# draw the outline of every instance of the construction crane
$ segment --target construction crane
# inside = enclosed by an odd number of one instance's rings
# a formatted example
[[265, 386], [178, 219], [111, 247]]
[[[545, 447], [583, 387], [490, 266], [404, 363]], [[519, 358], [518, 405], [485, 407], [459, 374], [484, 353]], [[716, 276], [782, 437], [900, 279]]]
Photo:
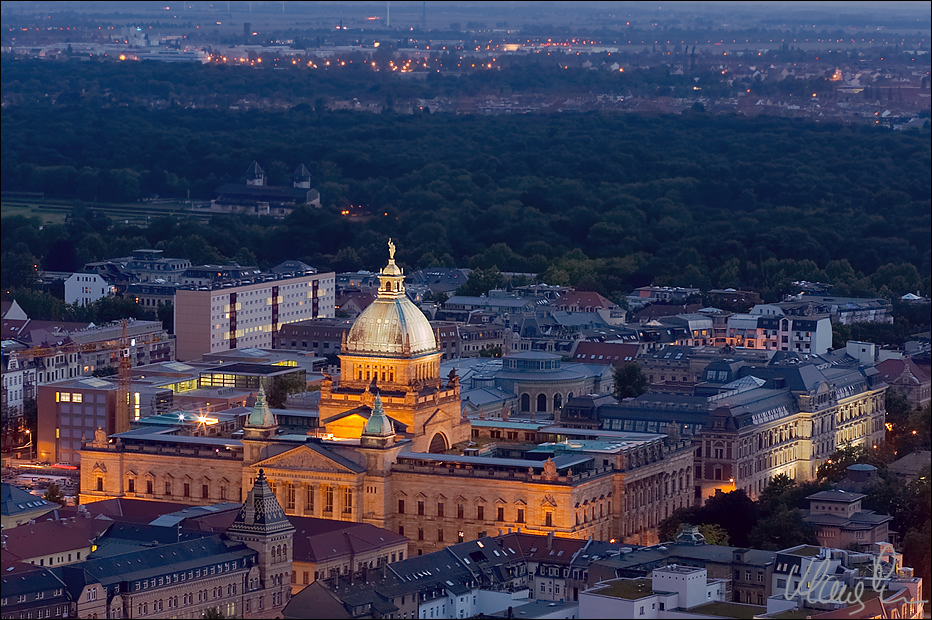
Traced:
[[114, 426], [114, 433], [127, 432], [130, 428], [130, 405], [129, 400], [130, 396], [131, 370], [130, 348], [127, 333], [127, 323], [125, 318], [122, 322], [122, 333], [118, 353], [119, 357], [118, 374], [118, 388]]
[[122, 327], [120, 339], [89, 343], [66, 342], [56, 347], [33, 347], [20, 351], [11, 351], [10, 356], [11, 364], [17, 364], [27, 360], [48, 358], [64, 354], [64, 355], [110, 351], [117, 363], [117, 392], [115, 416], [112, 433], [124, 432], [130, 430], [130, 403], [131, 371], [132, 365], [131, 346], [152, 344], [161, 341], [161, 336], [154, 335], [131, 344], [127, 334], [127, 320], [121, 320]]

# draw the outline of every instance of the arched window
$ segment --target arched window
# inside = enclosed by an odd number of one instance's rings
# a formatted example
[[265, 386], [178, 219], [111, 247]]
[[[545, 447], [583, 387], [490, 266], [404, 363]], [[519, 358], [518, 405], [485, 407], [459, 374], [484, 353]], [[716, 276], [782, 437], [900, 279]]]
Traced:
[[526, 412], [530, 411], [530, 397], [527, 393], [521, 394], [521, 411]]
[[537, 401], [536, 412], [546, 412], [547, 408], [547, 396], [542, 393], [537, 396]]
[[562, 396], [559, 392], [553, 395], [553, 404], [554, 412], [562, 407]]

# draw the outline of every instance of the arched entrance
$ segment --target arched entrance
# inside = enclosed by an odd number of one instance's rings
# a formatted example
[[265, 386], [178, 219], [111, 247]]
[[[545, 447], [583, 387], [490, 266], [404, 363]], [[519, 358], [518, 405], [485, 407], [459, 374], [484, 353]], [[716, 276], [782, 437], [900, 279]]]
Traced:
[[429, 447], [429, 453], [441, 453], [446, 451], [449, 447], [446, 437], [441, 433], [437, 432], [432, 438]]

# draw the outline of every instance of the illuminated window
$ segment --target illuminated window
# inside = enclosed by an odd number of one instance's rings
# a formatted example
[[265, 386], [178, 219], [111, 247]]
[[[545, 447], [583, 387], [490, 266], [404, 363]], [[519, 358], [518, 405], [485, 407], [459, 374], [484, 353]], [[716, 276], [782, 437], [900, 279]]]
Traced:
[[73, 393], [72, 395], [71, 393], [72, 402], [79, 403], [83, 402], [83, 395], [80, 393]]

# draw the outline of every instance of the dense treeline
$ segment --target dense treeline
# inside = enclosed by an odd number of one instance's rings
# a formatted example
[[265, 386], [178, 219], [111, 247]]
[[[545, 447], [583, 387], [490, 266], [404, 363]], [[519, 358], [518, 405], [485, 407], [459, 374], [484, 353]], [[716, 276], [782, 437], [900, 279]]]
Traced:
[[[357, 100], [409, 112], [416, 99], [459, 98], [529, 94], [551, 97], [593, 94], [651, 97], [663, 95], [695, 99], [738, 95], [750, 87], [757, 97], [786, 96], [809, 97], [813, 91], [824, 97], [834, 97], [835, 85], [828, 79], [832, 70], [810, 77], [776, 77], [767, 80], [740, 78], [722, 70], [719, 55], [689, 53], [687, 47], [666, 58], [660, 52], [569, 55], [558, 51], [496, 58], [491, 71], [483, 60], [451, 51], [413, 63], [404, 77], [390, 69], [390, 61], [401, 66], [405, 61], [393, 55], [406, 53], [386, 46], [372, 54], [348, 51], [328, 67], [325, 60], [309, 55], [310, 69], [303, 58], [295, 65], [271, 53], [251, 57], [256, 66], [185, 63], [168, 65], [157, 62], [119, 62], [109, 59], [62, 62], [16, 58], [6, 53], [2, 61], [3, 100], [7, 104], [56, 103], [64, 106], [87, 102], [105, 106], [142, 105], [221, 108], [248, 103], [252, 107], [326, 106], [330, 100]], [[794, 62], [781, 51], [770, 51], [760, 63]], [[382, 69], [374, 72], [372, 62]], [[916, 70], [915, 62], [907, 69]]]
[[[35, 221], [5, 218], [2, 229], [4, 289], [23, 283], [21, 266], [37, 264], [46, 269], [73, 270], [87, 261], [125, 254], [140, 246], [159, 247], [197, 262], [252, 261], [267, 266], [291, 257], [333, 269], [376, 268], [383, 262], [385, 237], [397, 239], [400, 258], [407, 266], [452, 265], [541, 273], [546, 281], [596, 289], [615, 298], [642, 284], [754, 287], [773, 297], [794, 279], [831, 281], [837, 294], [897, 296], [918, 290], [929, 294], [930, 250], [930, 133], [760, 118], [715, 117], [697, 111], [679, 116], [588, 114], [481, 116], [372, 114], [325, 112], [305, 105], [281, 112], [164, 109], [39, 104], [7, 106], [1, 118], [3, 191], [35, 191], [76, 201], [71, 223], [39, 229]], [[286, 221], [220, 216], [208, 225], [164, 220], [142, 229], [113, 224], [93, 211], [93, 202], [133, 202], [151, 194], [208, 199], [219, 184], [238, 179], [253, 158], [265, 168], [272, 184], [286, 184], [297, 163], [307, 163], [323, 196], [322, 209], [298, 209]], [[339, 215], [351, 205], [359, 218]]]

